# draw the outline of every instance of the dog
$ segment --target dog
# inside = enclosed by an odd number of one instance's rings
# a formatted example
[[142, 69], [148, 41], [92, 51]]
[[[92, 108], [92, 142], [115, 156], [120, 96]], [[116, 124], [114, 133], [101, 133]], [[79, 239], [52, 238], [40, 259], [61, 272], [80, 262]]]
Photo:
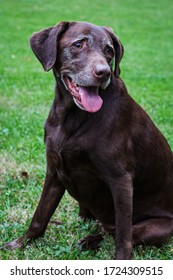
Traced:
[[79, 202], [79, 215], [84, 219], [96, 219], [102, 229], [98, 234], [83, 238], [79, 242], [82, 249], [98, 248], [105, 232], [114, 236], [116, 242], [115, 259], [131, 260], [133, 246], [143, 244], [159, 246], [168, 241], [173, 233], [173, 154], [166, 140], [143, 109], [129, 96], [125, 84], [120, 78], [120, 63], [124, 50], [120, 41], [110, 28], [98, 26], [87, 22], [62, 22], [33, 34], [30, 40], [31, 48], [46, 72], [52, 69], [56, 82], [55, 97], [49, 115], [45, 124], [45, 138], [47, 165], [46, 176], [43, 191], [37, 208], [28, 229], [24, 235], [4, 246], [11, 249], [22, 248], [30, 241], [44, 234], [51, 217], [58, 205], [66, 190], [73, 198]]

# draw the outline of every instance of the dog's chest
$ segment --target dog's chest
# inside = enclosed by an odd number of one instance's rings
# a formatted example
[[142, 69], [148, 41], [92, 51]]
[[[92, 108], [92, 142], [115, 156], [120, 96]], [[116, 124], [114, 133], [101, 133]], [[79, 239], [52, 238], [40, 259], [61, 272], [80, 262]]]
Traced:
[[98, 160], [97, 151], [93, 146], [84, 144], [85, 139], [75, 138], [63, 139], [62, 135], [58, 134], [55, 140], [52, 139], [53, 143], [51, 146], [54, 148], [50, 152], [54, 154], [54, 161], [58, 175], [59, 180], [60, 180], [68, 191], [73, 197], [79, 201], [83, 200], [83, 197], [90, 196], [97, 186], [100, 185], [99, 173], [95, 164]]
[[[76, 200], [91, 211], [98, 220], [102, 221], [106, 221], [109, 216], [109, 212], [113, 213], [113, 203], [111, 195], [105, 179], [105, 171], [103, 167], [108, 165], [106, 151], [104, 154], [102, 150], [107, 151], [99, 141], [92, 136], [92, 129], [88, 133], [81, 136], [67, 137], [62, 132], [61, 128], [57, 129], [55, 135], [55, 129], [51, 134], [51, 130], [47, 131], [46, 143], [47, 151], [47, 159], [50, 163], [50, 166], [56, 170], [59, 180], [67, 190], [70, 195]], [[103, 201], [106, 205], [104, 208]]]
[[71, 195], [79, 201], [85, 196], [92, 192], [92, 188], [93, 184], [96, 185], [98, 184], [98, 177], [96, 169], [94, 165], [94, 162], [91, 160], [89, 152], [82, 150], [78, 148], [74, 148], [73, 150], [69, 149], [65, 149], [61, 151], [61, 155], [60, 157], [61, 162], [61, 166], [59, 170], [57, 170], [58, 173], [61, 178], [62, 181], [65, 186], [70, 194]]

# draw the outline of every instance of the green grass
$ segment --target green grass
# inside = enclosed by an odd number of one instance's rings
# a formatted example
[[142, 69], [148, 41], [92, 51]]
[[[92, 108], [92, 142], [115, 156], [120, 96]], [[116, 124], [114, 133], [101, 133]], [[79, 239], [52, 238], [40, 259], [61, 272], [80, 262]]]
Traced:
[[[143, 106], [166, 137], [173, 149], [173, 94], [172, 90], [173, 72], [173, 37], [172, 28], [173, 22], [172, 18], [173, 0], [147, 0], [143, 1], [133, 0], [110, 0], [108, 5], [106, 1], [94, 0], [90, 2], [79, 0], [32, 0], [28, 1], [24, 0], [1, 0], [0, 52], [1, 56], [0, 67], [0, 193], [1, 197], [0, 212], [0, 230], [1, 236], [0, 245], [22, 234], [28, 227], [42, 190], [45, 172], [45, 148], [43, 142], [43, 126], [51, 105], [54, 94], [54, 81], [52, 73], [44, 73], [41, 66], [34, 56], [30, 49], [28, 41], [30, 36], [33, 32], [52, 25], [61, 20], [70, 20], [89, 21], [99, 25], [103, 25], [112, 27], [121, 40], [125, 48], [125, 54], [121, 64], [122, 76], [128, 88], [130, 94]], [[39, 239], [30, 247], [22, 251], [0, 251], [0, 259], [111, 259], [114, 252], [113, 240], [107, 235], [100, 250], [96, 253], [90, 251], [81, 253], [76, 245], [78, 239], [97, 230], [97, 226], [93, 223], [84, 223], [78, 217], [78, 204], [66, 194], [52, 219], [64, 222], [61, 226], [50, 224], [44, 237]], [[173, 240], [168, 244], [159, 249], [152, 247], [139, 247], [134, 250], [134, 259], [173, 259]], [[23, 171], [29, 173], [29, 179], [21, 175]]]

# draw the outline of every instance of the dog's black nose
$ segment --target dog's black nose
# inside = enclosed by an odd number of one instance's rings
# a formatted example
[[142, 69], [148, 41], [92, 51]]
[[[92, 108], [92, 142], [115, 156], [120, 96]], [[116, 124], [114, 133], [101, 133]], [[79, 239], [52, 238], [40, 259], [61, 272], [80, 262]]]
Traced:
[[97, 64], [97, 66], [96, 64], [93, 70], [93, 73], [94, 77], [101, 81], [104, 81], [110, 78], [111, 72], [109, 66], [101, 64]]

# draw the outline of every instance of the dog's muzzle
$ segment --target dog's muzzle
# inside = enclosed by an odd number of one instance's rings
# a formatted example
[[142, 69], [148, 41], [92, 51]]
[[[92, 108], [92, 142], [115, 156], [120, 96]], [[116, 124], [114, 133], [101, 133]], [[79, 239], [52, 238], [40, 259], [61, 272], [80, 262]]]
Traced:
[[105, 89], [108, 85], [110, 82], [110, 78], [99, 87], [100, 86], [82, 86], [73, 81], [72, 78], [66, 75], [61, 78], [66, 88], [71, 94], [73, 97], [75, 104], [81, 109], [93, 113], [99, 111], [103, 103], [103, 101], [101, 97], [99, 95], [99, 88]]

